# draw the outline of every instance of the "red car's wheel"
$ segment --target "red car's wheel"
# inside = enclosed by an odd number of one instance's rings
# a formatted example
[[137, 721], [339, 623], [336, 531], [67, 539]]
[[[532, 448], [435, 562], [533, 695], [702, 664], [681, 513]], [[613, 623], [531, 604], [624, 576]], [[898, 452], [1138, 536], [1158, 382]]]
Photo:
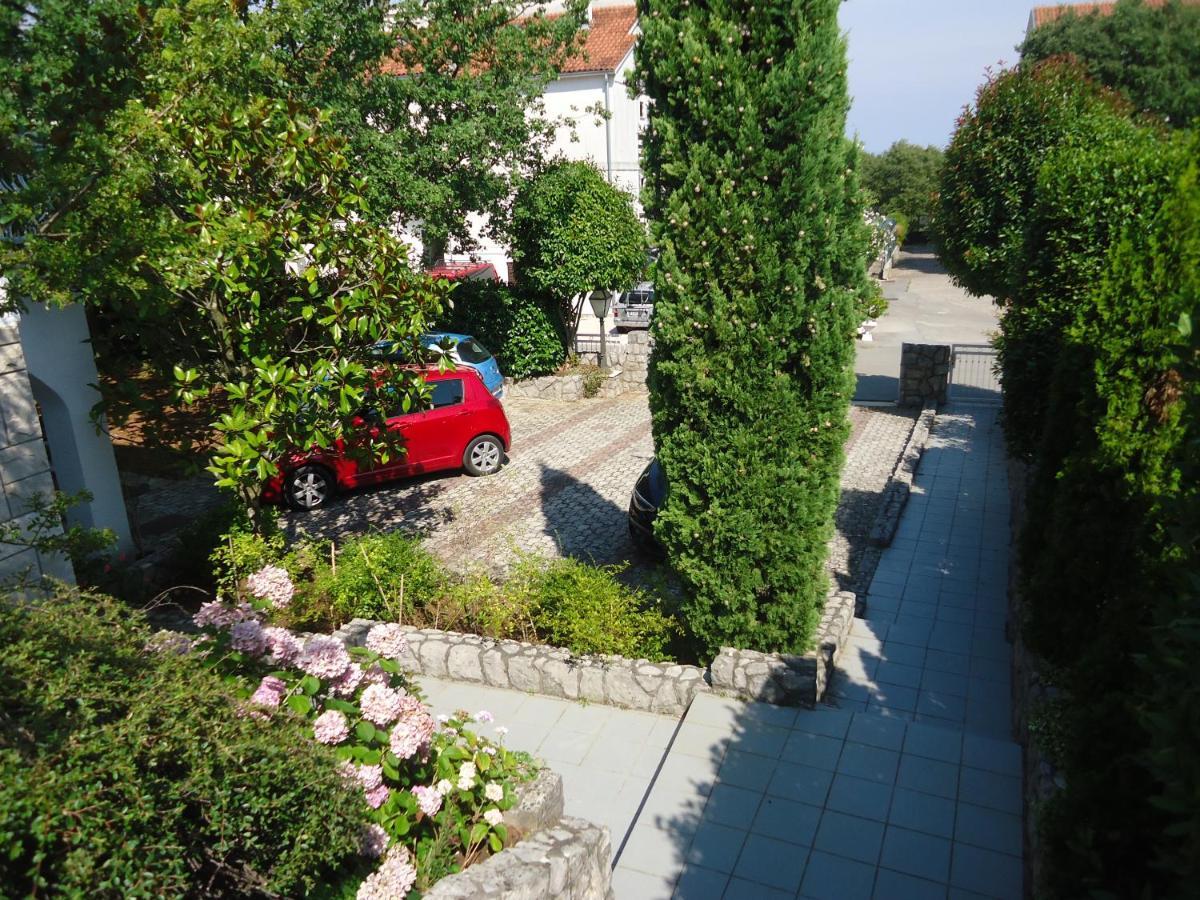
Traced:
[[287, 499], [290, 505], [301, 510], [310, 511], [322, 508], [336, 491], [336, 483], [332, 474], [322, 467], [314, 465], [304, 465], [287, 474], [285, 487]]
[[463, 467], [471, 476], [485, 476], [497, 473], [503, 465], [504, 451], [502, 442], [494, 435], [486, 434], [474, 438], [466, 447], [463, 458]]

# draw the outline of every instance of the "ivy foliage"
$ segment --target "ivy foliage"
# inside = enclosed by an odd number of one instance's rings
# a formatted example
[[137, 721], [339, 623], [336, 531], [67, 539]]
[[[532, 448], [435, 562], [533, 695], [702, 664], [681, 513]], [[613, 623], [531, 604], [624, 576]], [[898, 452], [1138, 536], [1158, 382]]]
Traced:
[[113, 897], [304, 895], [357, 857], [359, 831], [366, 818], [360, 792], [349, 788], [336, 769], [333, 753], [315, 744], [288, 715], [264, 721], [240, 715], [221, 678], [195, 658], [145, 651], [150, 630], [128, 607], [101, 596], [64, 596], [36, 605], [0, 603], [0, 706], [0, 880], [13, 895], [61, 894]]
[[845, 44], [837, 26], [837, 0], [706, 5], [669, 0], [644, 2], [638, 80], [653, 101], [642, 166], [651, 177], [646, 196], [658, 258], [650, 383], [654, 441], [670, 487], [655, 528], [686, 588], [682, 618], [706, 654], [726, 645], [770, 651], [806, 649], [830, 585], [824, 564], [836, 503], [852, 378], [856, 298], [861, 295], [868, 241], [855, 169], [857, 149], [843, 138], [847, 105]]
[[1186, 128], [1200, 116], [1200, 6], [1191, 1], [1171, 0], [1150, 4], [1140, 0], [1119, 0], [1105, 16], [1091, 10], [1081, 14], [1068, 7], [1061, 16], [1029, 33], [1018, 48], [1024, 65], [1067, 54], [1079, 60], [1090, 77], [1125, 96], [1137, 111], [1151, 113], [1177, 128]]
[[631, 286], [645, 263], [646, 234], [632, 207], [631, 198], [609, 183], [592, 163], [577, 161], [560, 161], [553, 163], [522, 187], [513, 204], [513, 254], [521, 283], [536, 293], [563, 300], [597, 289], [620, 290]]

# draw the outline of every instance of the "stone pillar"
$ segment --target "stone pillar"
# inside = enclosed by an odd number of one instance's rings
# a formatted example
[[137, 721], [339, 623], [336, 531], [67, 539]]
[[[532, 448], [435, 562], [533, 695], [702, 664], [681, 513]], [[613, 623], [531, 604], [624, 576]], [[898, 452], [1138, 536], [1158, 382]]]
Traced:
[[939, 405], [946, 401], [948, 389], [952, 347], [948, 345], [903, 343], [901, 357], [898, 404], [902, 406], [923, 406], [930, 402]]
[[[0, 523], [16, 521], [23, 526], [31, 520], [30, 501], [34, 496], [49, 497], [55, 486], [25, 360], [17, 316], [9, 314], [0, 319]], [[0, 543], [0, 582], [13, 583], [21, 581], [33, 586], [45, 575], [73, 583], [74, 574], [69, 562], [61, 556], [40, 554], [29, 548]]]

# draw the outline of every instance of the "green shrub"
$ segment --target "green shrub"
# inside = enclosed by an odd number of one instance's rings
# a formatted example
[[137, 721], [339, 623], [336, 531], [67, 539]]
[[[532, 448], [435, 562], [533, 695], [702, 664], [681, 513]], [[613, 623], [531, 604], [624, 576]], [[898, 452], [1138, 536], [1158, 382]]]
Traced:
[[858, 149], [843, 138], [846, 112], [845, 45], [837, 25], [837, 0], [757, 4], [750, 13], [738, 7], [667, 0], [642, 19], [638, 78], [652, 101], [642, 169], [651, 180], [644, 192], [659, 257], [649, 387], [656, 451], [671, 487], [655, 529], [686, 589], [680, 616], [707, 653], [726, 645], [769, 651], [806, 650], [830, 586], [825, 561], [837, 501], [853, 376], [855, 309], [866, 274], [869, 241], [855, 169]]
[[496, 282], [473, 281], [457, 285], [451, 296], [453, 306], [440, 325], [444, 330], [472, 335], [484, 344], [494, 355], [504, 375], [515, 380], [551, 374], [563, 361], [565, 354], [565, 335], [561, 312], [557, 301], [536, 295], [524, 286], [511, 286]]
[[[1200, 683], [1193, 672], [1200, 643], [1196, 587], [1200, 579], [1200, 343], [1189, 331], [1200, 293], [1200, 186], [1196, 183], [1200, 141], [1193, 135], [1183, 147], [1165, 141], [1150, 165], [1124, 159], [1130, 183], [1112, 187], [1103, 202], [1118, 203], [1131, 185], [1150, 184], [1133, 197], [1144, 217], [1129, 216], [1075, 322], [1067, 330], [1063, 364], [1056, 368], [1045, 443], [1039, 447], [1021, 558], [1029, 644], [1050, 660], [1064, 699], [1057, 753], [1065, 784], [1043, 811], [1038, 824], [1045, 855], [1040, 897], [1071, 898], [1083, 895], [1181, 897], [1193, 894], [1200, 849], [1200, 773], [1193, 750], [1200, 735]], [[1139, 175], [1164, 163], [1175, 173], [1149, 183]], [[1095, 202], [1085, 193], [1080, 206], [1089, 211]], [[1160, 182], [1176, 189], [1164, 199]]]
[[632, 658], [665, 659], [669, 641], [678, 630], [678, 623], [663, 611], [658, 603], [643, 592], [626, 588], [616, 578], [625, 566], [599, 566], [573, 559], [548, 560], [524, 555], [514, 568], [503, 588], [513, 607], [528, 611], [538, 638], [547, 644], [564, 647], [578, 654], [614, 654]]
[[428, 611], [450, 588], [450, 579], [436, 558], [422, 547], [419, 539], [396, 532], [363, 535], [348, 540], [339, 547], [333, 560], [321, 556], [314, 573], [311, 593], [317, 603], [327, 603], [334, 623], [340, 624], [354, 617], [368, 618], [422, 625], [428, 622]]
[[1095, 125], [1105, 126], [1126, 109], [1119, 99], [1090, 82], [1077, 64], [1062, 60], [1050, 60], [1039, 64], [1010, 69], [991, 78], [979, 89], [974, 107], [963, 113], [946, 153], [934, 221], [941, 261], [958, 283], [974, 294], [1005, 302], [1019, 291], [1026, 275], [1026, 224], [1033, 205], [1039, 170], [1048, 151], [1069, 144], [1088, 146]]
[[541, 295], [562, 301], [597, 288], [620, 290], [632, 285], [645, 264], [646, 232], [633, 209], [631, 197], [609, 183], [591, 162], [562, 160], [552, 163], [521, 187], [513, 203], [513, 254], [521, 283]]
[[301, 895], [355, 857], [365, 809], [337, 772], [333, 753], [314, 744], [290, 717], [278, 716], [266, 722], [239, 715], [223, 682], [197, 658], [144, 650], [150, 633], [138, 614], [108, 598], [69, 595], [35, 606], [0, 604], [0, 708], [0, 883], [16, 894], [121, 897], [275, 894]]

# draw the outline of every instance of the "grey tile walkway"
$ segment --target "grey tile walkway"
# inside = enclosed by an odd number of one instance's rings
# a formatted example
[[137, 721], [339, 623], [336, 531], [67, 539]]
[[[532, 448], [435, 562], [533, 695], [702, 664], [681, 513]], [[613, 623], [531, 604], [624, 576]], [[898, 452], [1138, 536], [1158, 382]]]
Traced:
[[961, 897], [1020, 898], [1022, 889], [1020, 751], [1008, 736], [1009, 650], [1003, 633], [1008, 556], [1008, 499], [1002, 442], [992, 408], [952, 408], [939, 416], [894, 545], [884, 552], [866, 599], [867, 617], [855, 622], [854, 637], [835, 683], [837, 708], [797, 711], [706, 696], [698, 696], [687, 713], [617, 862], [613, 887], [618, 900], [785, 897], [884, 900]]
[[[480, 733], [493, 738], [495, 727], [506, 727], [505, 746], [537, 755], [564, 778], [565, 813], [608, 826], [615, 852], [624, 842], [679, 723], [678, 718], [524, 694], [516, 691], [445, 681], [423, 676], [418, 679], [432, 708], [441, 715], [462, 709], [472, 714], [485, 709], [494, 716], [494, 722], [475, 726]], [[649, 842], [638, 850], [644, 855], [656, 849]]]

